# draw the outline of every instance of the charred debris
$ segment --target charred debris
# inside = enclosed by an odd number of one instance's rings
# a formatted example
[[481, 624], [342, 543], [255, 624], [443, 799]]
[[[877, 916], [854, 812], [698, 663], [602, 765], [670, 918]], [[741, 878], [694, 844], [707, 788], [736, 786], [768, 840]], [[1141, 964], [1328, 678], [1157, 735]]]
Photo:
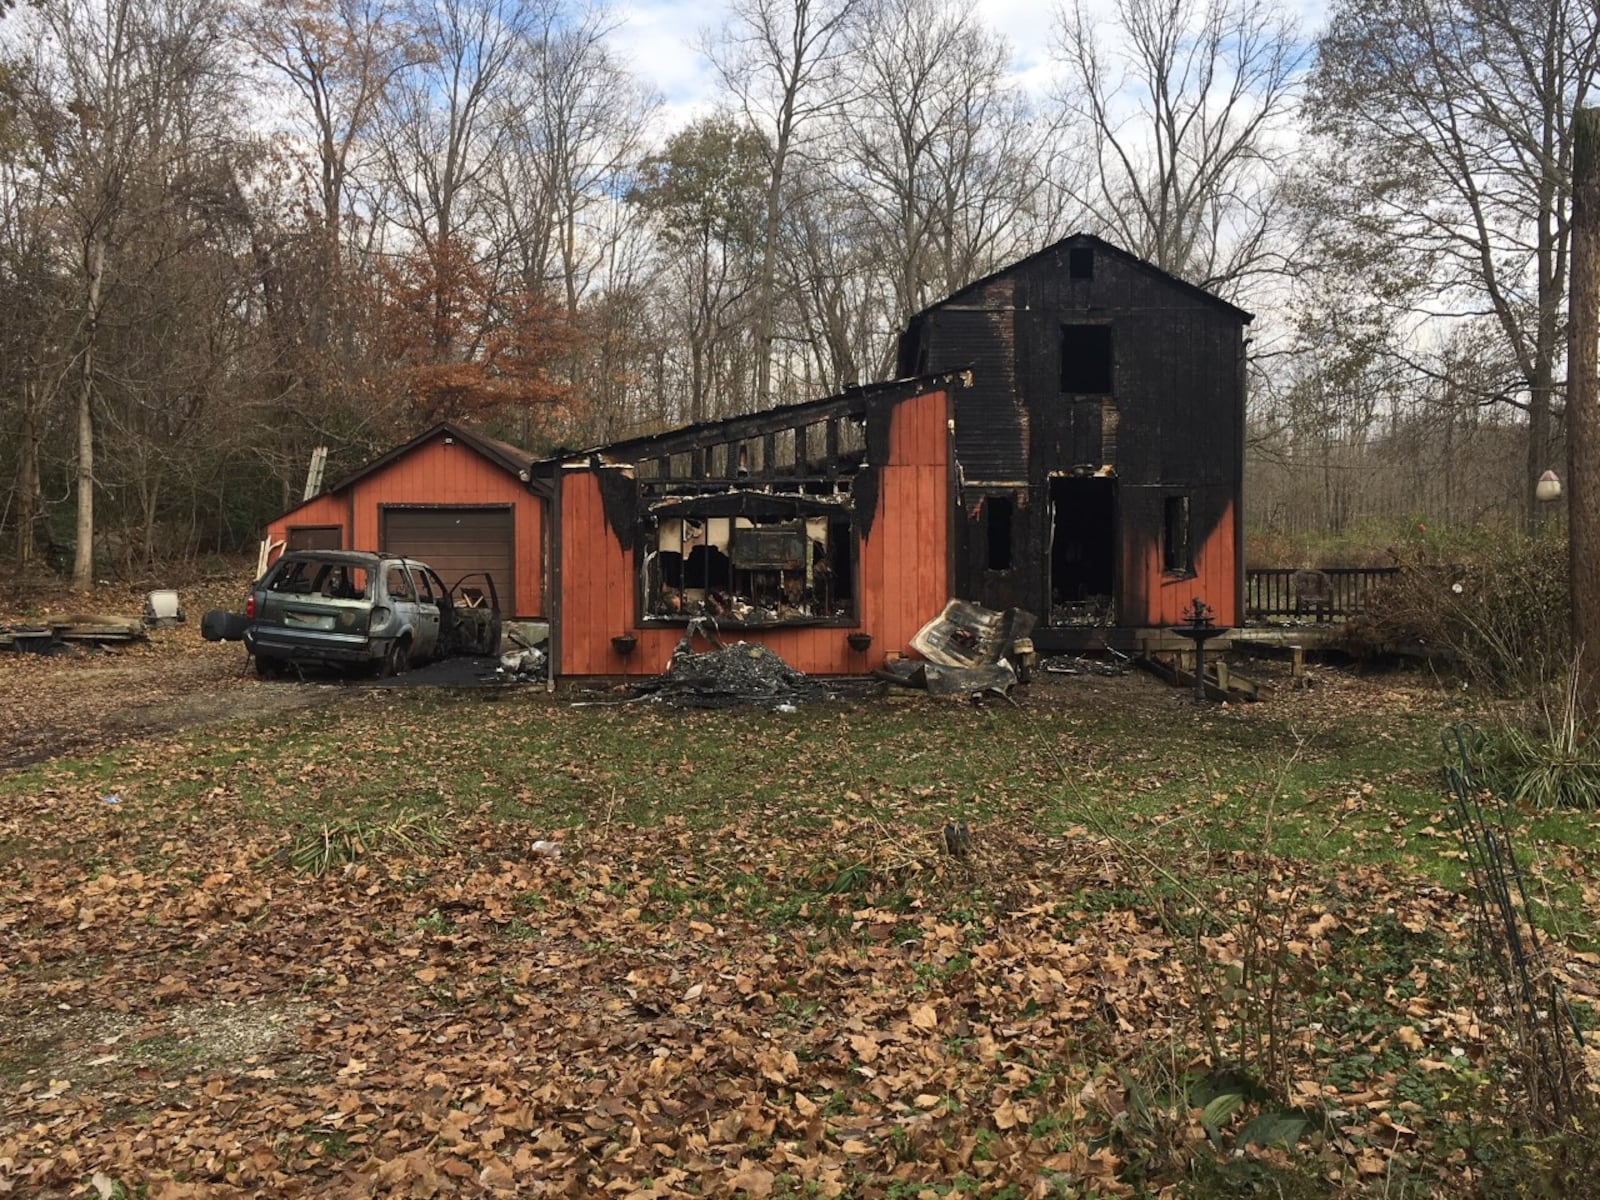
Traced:
[[[944, 697], [1007, 696], [1013, 686], [1028, 680], [1035, 659], [1028, 635], [1036, 620], [1031, 614], [1013, 610], [1001, 614], [960, 600], [952, 601], [912, 639], [912, 646], [923, 659], [892, 659], [870, 679], [817, 679], [795, 669], [769, 648], [748, 642], [724, 643], [712, 617], [691, 618], [663, 673], [631, 685], [628, 703], [645, 700], [689, 708], [721, 708], [748, 705], [791, 711], [799, 705], [849, 696], [861, 697], [881, 689], [885, 683]], [[703, 639], [707, 649], [696, 650], [696, 638]]]

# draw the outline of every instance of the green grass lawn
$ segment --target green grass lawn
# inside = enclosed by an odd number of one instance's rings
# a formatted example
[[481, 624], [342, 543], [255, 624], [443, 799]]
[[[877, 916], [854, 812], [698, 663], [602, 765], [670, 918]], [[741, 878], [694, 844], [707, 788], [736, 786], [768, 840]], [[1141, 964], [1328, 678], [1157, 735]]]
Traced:
[[[858, 703], [813, 706], [792, 714], [664, 711], [653, 707], [572, 707], [536, 697], [418, 692], [387, 692], [261, 724], [210, 729], [81, 761], [54, 762], [0, 780], [0, 797], [55, 791], [114, 793], [155, 832], [206, 816], [220, 795], [245, 819], [285, 830], [326, 820], [376, 818], [404, 811], [445, 815], [482, 811], [544, 831], [618, 821], [641, 827], [673, 820], [708, 829], [736, 819], [760, 819], [789, 834], [822, 828], [839, 815], [933, 828], [945, 821], [1021, 820], [1047, 836], [1082, 827], [1160, 852], [1267, 850], [1332, 869], [1364, 864], [1392, 867], [1455, 888], [1464, 882], [1461, 849], [1446, 820], [1441, 732], [1463, 713], [1435, 703], [1394, 709], [1324, 706], [1313, 712], [1185, 708], [1151, 703], [1148, 691], [1125, 686], [1114, 705], [1033, 699], [1025, 707]], [[1587, 949], [1599, 933], [1580, 888], [1597, 860], [1593, 813], [1514, 813], [1513, 835], [1553, 906], [1551, 921]]]
[[[1468, 710], [1420, 681], [1341, 681], [1246, 708], [1192, 708], [1149, 680], [1132, 678], [1035, 686], [1018, 706], [846, 701], [797, 711], [678, 712], [645, 705], [578, 707], [533, 693], [348, 692], [329, 706], [158, 738], [0, 778], [0, 862], [6, 875], [0, 1004], [21, 1015], [0, 1074], [15, 1101], [0, 1134], [49, 1110], [82, 1148], [116, 1146], [117, 1104], [161, 1132], [205, 1127], [197, 1113], [222, 1112], [243, 1142], [235, 1158], [162, 1149], [127, 1176], [130, 1186], [206, 1180], [265, 1195], [282, 1169], [429, 1191], [441, 1178], [564, 1177], [651, 1194], [954, 1195], [1432, 1195], [1476, 1160], [1510, 1162], [1491, 1104], [1504, 1102], [1475, 1003], [1462, 851], [1446, 816], [1441, 731]], [[1600, 945], [1594, 814], [1513, 812], [1512, 827], [1542, 926], [1578, 956]], [[240, 1004], [264, 1004], [300, 1040], [258, 1075], [228, 1075], [228, 1053], [183, 1037], [183, 1029], [232, 1028], [207, 1006], [216, 978]], [[96, 1040], [55, 1014], [61, 1006], [123, 1013], [135, 1052], [73, 1053]], [[1268, 1118], [1296, 1121], [1296, 1150], [1230, 1155]], [[659, 1140], [627, 1141], [591, 1114], [611, 1095]], [[481, 1095], [483, 1072], [527, 1114], [502, 1128]], [[339, 1111], [288, 1137], [269, 1137], [274, 1112]], [[474, 1039], [540, 1062], [507, 1077]], [[384, 1067], [374, 1108], [340, 1082]], [[970, 858], [942, 852], [947, 821], [971, 827]], [[313, 878], [294, 855], [320, 843], [333, 869]], [[166, 1116], [164, 1087], [188, 1099], [182, 1116]], [[544, 861], [526, 847], [548, 837], [564, 852]], [[542, 1056], [540, 1039], [572, 1039], [562, 1057]], [[83, 1182], [53, 1157], [55, 1184]]]

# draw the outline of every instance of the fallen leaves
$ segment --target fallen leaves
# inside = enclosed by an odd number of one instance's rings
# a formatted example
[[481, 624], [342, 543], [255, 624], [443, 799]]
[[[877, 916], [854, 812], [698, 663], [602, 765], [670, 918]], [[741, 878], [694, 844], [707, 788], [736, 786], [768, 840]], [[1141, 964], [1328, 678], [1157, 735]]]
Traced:
[[[715, 820], [616, 816], [615, 789], [632, 767], [596, 761], [487, 763], [440, 813], [445, 839], [367, 855], [318, 879], [296, 875], [281, 854], [288, 832], [263, 809], [274, 786], [341, 817], [355, 771], [339, 738], [285, 761], [251, 765], [260, 747], [243, 737], [217, 754], [244, 767], [219, 771], [185, 760], [182, 746], [140, 748], [141, 764], [162, 786], [125, 787], [118, 806], [100, 806], [96, 782], [63, 777], [11, 803], [0, 832], [17, 851], [0, 900], [0, 1187], [23, 1192], [147, 1188], [152, 1196], [728, 1195], [914, 1195], [962, 1176], [978, 1194], [1049, 1189], [1059, 1175], [1087, 1194], [1129, 1194], [1143, 1119], [1164, 1106], [1177, 1147], [1209, 1153], [1204, 1111], [1173, 1095], [1171, 1077], [1207, 1063], [1201, 1008], [1239, 1022], [1245, 1002], [1220, 998], [1228, 972], [1247, 958], [1237, 921], [1241, 877], [1273, 866], [1262, 854], [1225, 853], [1182, 868], [1229, 921], [1159, 911], [1118, 850], [1080, 824], [1052, 836], [1017, 818], [985, 820], [970, 864], [940, 857], [933, 835], [949, 790], [859, 782], [843, 815], [806, 793], [764, 807], [742, 791]], [[1355, 866], [1307, 886], [1272, 881], [1286, 951], [1323, 992], [1287, 1009], [1294, 1104], [1336, 1116], [1342, 1161], [1354, 1171], [1426, 1151], [1439, 1116], [1405, 1110], [1400, 1087], [1448, 1086], [1481, 1060], [1482, 1030], [1454, 997], [1455, 964], [1427, 960], [1459, 935], [1460, 899]], [[535, 854], [501, 783], [558, 777], [588, 791], [596, 810], [560, 839], [561, 855]], [[430, 746], [437, 712], [386, 708], [397, 746]], [[1166, 787], [1174, 771], [1150, 764], [1129, 775]], [[1236, 1133], [1249, 1106], [1227, 1107]]]
[[[846, 897], [788, 925], [732, 907], [704, 920], [696, 893], [664, 901], [659, 888], [660, 831], [611, 827], [603, 841], [574, 836], [562, 860], [501, 858], [492, 822], [467, 821], [445, 847], [363, 863], [364, 873], [299, 880], [261, 844], [230, 835], [197, 841], [171, 863], [90, 874], [43, 870], [10, 887], [5, 958], [38, 966], [0, 978], [0, 997], [13, 1013], [37, 1013], [67, 993], [88, 1011], [131, 996], [141, 1025], [116, 1039], [113, 1058], [84, 1053], [89, 1087], [55, 1074], [5, 1096], [7, 1125], [49, 1132], [0, 1140], [0, 1179], [59, 1187], [93, 1169], [151, 1186], [236, 1189], [238, 1195], [297, 1195], [355, 1178], [383, 1195], [515, 1194], [540, 1181], [570, 1195], [775, 1194], [783, 1177], [815, 1183], [821, 1195], [842, 1194], [864, 1179], [1041, 1179], [1063, 1170], [1116, 1195], [1120, 1157], [1092, 1140], [1128, 1107], [1123, 1085], [1097, 1063], [1168, 1045], [1186, 1023], [1185, 957], [1149, 913], [1122, 907], [1068, 921], [1051, 897], [1093, 885], [1103, 848], [1008, 830], [1006, 882], [1026, 881], [1015, 908], [971, 909], [969, 881], [935, 872], [919, 878], [909, 913]], [[175, 1005], [272, 1003], [290, 993], [302, 1002], [284, 1039], [247, 1062], [191, 1052], [181, 1031], [206, 1023]], [[774, 849], [766, 830], [732, 824], [717, 837], [730, 861], [745, 864]], [[1372, 1155], [1420, 1136], [1374, 1095]], [[115, 976], [67, 980], [50, 965], [116, 960]], [[1349, 932], [1314, 907], [1297, 925], [1330, 936]], [[1390, 1040], [1409, 1051], [1426, 1045], [1415, 1021], [1396, 1027]], [[537, 918], [521, 929], [506, 914]], [[80, 919], [91, 896], [97, 919]]]

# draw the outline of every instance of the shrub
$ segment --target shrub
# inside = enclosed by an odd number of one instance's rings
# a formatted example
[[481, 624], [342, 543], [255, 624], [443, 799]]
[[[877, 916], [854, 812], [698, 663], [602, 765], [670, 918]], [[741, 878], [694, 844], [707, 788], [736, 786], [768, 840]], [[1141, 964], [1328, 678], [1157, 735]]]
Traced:
[[1581, 697], [1578, 664], [1573, 660], [1560, 684], [1544, 688], [1533, 699], [1521, 719], [1508, 722], [1496, 739], [1496, 767], [1505, 791], [1517, 802], [1541, 809], [1561, 807], [1600, 809], [1600, 755], [1588, 733], [1594, 723], [1586, 718]]
[[1507, 694], [1534, 695], [1561, 673], [1570, 655], [1566, 538], [1552, 535], [1484, 534], [1465, 545], [1452, 545], [1450, 559], [1442, 558], [1439, 544], [1419, 539], [1395, 551], [1403, 572], [1371, 597], [1367, 611], [1348, 623], [1345, 633], [1346, 648], [1359, 656], [1377, 654], [1395, 646], [1420, 645], [1449, 659], [1473, 681]]

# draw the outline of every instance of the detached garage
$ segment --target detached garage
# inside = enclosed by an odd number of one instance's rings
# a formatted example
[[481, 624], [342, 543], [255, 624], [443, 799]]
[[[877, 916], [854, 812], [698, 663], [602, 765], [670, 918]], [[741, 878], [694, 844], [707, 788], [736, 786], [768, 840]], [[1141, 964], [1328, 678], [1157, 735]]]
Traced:
[[447, 421], [391, 451], [268, 524], [269, 562], [287, 549], [335, 549], [379, 550], [414, 557], [433, 565], [448, 586], [475, 572], [488, 572], [495, 581], [502, 612], [519, 617], [544, 616], [543, 555], [545, 499], [529, 481], [532, 454]]

